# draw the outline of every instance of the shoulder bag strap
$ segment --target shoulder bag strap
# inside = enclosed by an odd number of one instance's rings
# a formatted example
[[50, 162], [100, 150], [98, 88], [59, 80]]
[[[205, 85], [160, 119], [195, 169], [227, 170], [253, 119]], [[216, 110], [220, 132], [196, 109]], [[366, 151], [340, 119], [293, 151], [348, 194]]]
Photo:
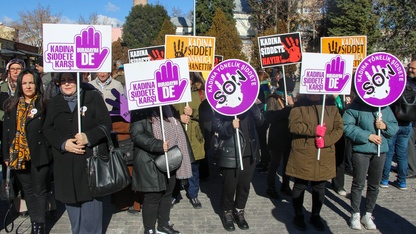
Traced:
[[97, 126], [104, 132], [107, 139], [107, 143], [109, 148], [109, 150], [113, 150], [114, 149], [114, 145], [112, 141], [112, 139], [108, 130], [106, 126], [102, 125]]

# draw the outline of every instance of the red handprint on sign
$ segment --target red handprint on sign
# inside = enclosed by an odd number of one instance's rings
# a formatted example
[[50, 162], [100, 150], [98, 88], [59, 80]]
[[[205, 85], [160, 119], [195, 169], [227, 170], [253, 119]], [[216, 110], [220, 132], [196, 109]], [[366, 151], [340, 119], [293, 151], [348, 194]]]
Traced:
[[283, 59], [282, 58], [281, 63], [291, 63], [300, 62], [301, 58], [301, 51], [299, 43], [299, 39], [297, 37], [294, 41], [293, 37], [286, 37], [286, 45], [283, 41], [282, 44], [286, 52], [287, 52], [289, 56], [287, 59]]

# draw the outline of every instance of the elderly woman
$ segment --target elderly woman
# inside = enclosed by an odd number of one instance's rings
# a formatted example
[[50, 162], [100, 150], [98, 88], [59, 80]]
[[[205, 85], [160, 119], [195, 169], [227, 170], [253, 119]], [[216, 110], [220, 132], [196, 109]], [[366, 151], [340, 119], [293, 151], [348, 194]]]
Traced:
[[[64, 203], [71, 223], [72, 233], [103, 233], [102, 226], [103, 205], [100, 198], [92, 197], [89, 191], [87, 180], [86, 160], [93, 155], [93, 147], [100, 144], [105, 144], [105, 134], [98, 126], [103, 125], [111, 130], [111, 120], [104, 102], [99, 92], [94, 90], [89, 84], [81, 83], [81, 90], [77, 91], [77, 73], [63, 73], [58, 75], [60, 83], [61, 94], [57, 95], [48, 102], [48, 110], [45, 121], [44, 128], [44, 133], [53, 148], [54, 166], [54, 175], [56, 199]], [[78, 132], [78, 119], [81, 118], [81, 133]], [[77, 99], [80, 98], [81, 107], [77, 107]]]

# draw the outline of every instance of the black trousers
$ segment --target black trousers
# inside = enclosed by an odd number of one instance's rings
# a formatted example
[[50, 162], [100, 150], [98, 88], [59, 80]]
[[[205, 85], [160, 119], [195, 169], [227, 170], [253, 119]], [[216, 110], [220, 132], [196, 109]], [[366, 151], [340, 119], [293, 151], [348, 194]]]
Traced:
[[332, 179], [332, 186], [337, 190], [344, 189], [345, 173], [345, 162], [344, 155], [345, 149], [345, 138], [343, 135], [335, 144], [335, 148], [336, 154], [335, 152], [336, 160], [336, 177]]
[[176, 176], [171, 172], [171, 176], [168, 182], [166, 191], [156, 192], [144, 192], [143, 194], [144, 196], [142, 208], [142, 212], [143, 222], [145, 230], [155, 229], [156, 221], [158, 221], [158, 226], [167, 226], [169, 222], [170, 218], [171, 202], [172, 197], [172, 193], [176, 183]]
[[285, 173], [288, 160], [290, 153], [290, 148], [288, 149], [282, 149], [274, 147], [269, 148], [271, 152], [271, 156], [269, 164], [267, 179], [267, 183], [269, 187], [275, 187], [276, 175], [276, 173], [280, 165], [281, 160], [283, 159], [282, 170], [282, 188], [285, 187], [289, 187], [290, 177]]
[[250, 157], [243, 157], [243, 171], [239, 168], [222, 168], [222, 186], [221, 203], [221, 207], [223, 211], [227, 211], [235, 209], [244, 209], [246, 205], [249, 193], [250, 188], [250, 184], [255, 168], [256, 162]]
[[45, 223], [45, 218], [47, 210], [47, 183], [49, 183], [49, 165], [45, 165], [40, 167], [35, 167], [31, 165], [28, 165], [28, 169], [22, 170], [15, 170], [15, 174], [22, 186], [23, 191], [25, 200], [27, 205], [29, 215], [32, 222]]
[[[296, 217], [297, 215], [303, 215], [303, 208], [304, 194], [309, 182], [309, 181], [297, 178], [295, 178], [294, 185], [292, 192], [292, 201]], [[324, 202], [325, 194], [325, 189], [326, 181], [310, 181], [312, 188], [312, 215], [319, 215]]]

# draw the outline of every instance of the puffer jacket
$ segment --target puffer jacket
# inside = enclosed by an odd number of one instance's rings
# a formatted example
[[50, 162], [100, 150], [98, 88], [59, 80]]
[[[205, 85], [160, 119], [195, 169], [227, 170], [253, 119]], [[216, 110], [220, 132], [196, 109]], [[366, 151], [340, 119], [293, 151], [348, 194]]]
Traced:
[[324, 122], [326, 125], [326, 133], [324, 136], [324, 147], [320, 151], [320, 157], [318, 161], [318, 149], [315, 145], [316, 131], [316, 127], [320, 122], [322, 110], [322, 100], [313, 102], [308, 99], [304, 98], [295, 103], [295, 107], [291, 111], [289, 117], [289, 129], [292, 134], [291, 150], [286, 170], [287, 175], [309, 181], [322, 181], [334, 178], [336, 176], [335, 151], [335, 144], [341, 137], [343, 133], [343, 124], [342, 119], [336, 106], [328, 100], [325, 106], [324, 113]]
[[[362, 102], [358, 96], [345, 112], [343, 115], [344, 127], [345, 136], [351, 139], [353, 152], [368, 153], [374, 154], [378, 152], [378, 146], [368, 140], [368, 139], [371, 134], [378, 134], [378, 130], [375, 127], [375, 121], [378, 115], [378, 107], [372, 107]], [[389, 151], [387, 139], [390, 138], [396, 134], [399, 128], [398, 123], [390, 107], [387, 106], [382, 108], [381, 107], [382, 119], [388, 128], [384, 130], [381, 130], [382, 142], [380, 149], [380, 153], [385, 153]]]

